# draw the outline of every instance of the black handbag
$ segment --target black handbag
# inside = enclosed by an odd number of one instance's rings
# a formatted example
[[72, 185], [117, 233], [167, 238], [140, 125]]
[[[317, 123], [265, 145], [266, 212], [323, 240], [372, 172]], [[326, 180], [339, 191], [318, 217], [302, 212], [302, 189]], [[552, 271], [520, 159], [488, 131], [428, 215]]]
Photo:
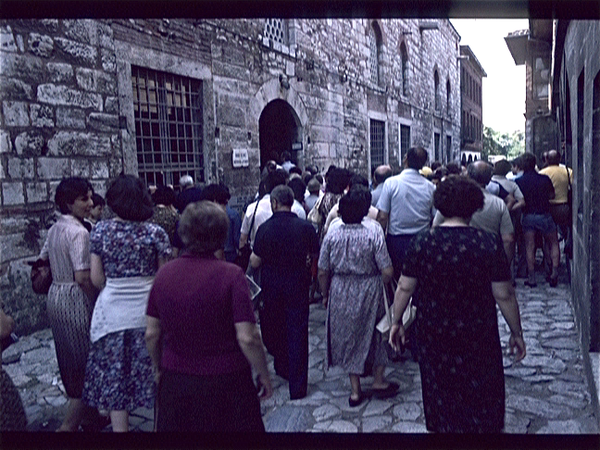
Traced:
[[32, 266], [31, 275], [30, 274], [33, 291], [37, 294], [48, 294], [52, 281], [52, 275], [49, 260], [39, 258], [36, 260], [27, 262], [28, 265]]

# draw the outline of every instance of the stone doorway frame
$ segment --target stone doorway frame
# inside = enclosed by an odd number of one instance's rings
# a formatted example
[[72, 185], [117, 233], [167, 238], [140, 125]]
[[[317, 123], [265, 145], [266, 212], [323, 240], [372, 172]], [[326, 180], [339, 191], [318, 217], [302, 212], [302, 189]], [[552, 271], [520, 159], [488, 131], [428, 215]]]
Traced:
[[288, 83], [289, 87], [284, 87], [279, 78], [273, 78], [261, 86], [250, 102], [250, 115], [253, 119], [252, 126], [254, 132], [258, 138], [258, 158], [259, 164], [257, 168], [260, 171], [260, 149], [259, 122], [261, 115], [268, 104], [274, 100], [283, 100], [289, 105], [297, 122], [297, 132], [299, 140], [302, 142], [302, 150], [297, 153], [297, 163], [299, 167], [303, 168], [305, 164], [305, 156], [307, 148], [308, 134], [308, 116], [306, 109], [298, 91], [291, 84], [296, 80], [290, 79]]

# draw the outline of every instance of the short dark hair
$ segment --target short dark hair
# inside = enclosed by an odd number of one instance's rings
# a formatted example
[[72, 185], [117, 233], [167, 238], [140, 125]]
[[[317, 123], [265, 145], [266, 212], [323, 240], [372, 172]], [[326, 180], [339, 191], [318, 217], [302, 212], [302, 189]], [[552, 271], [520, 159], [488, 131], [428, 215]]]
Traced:
[[490, 182], [493, 172], [493, 168], [487, 162], [481, 161], [475, 161], [477, 162], [470, 163], [467, 167], [467, 172], [469, 177], [479, 184], [484, 187]]
[[459, 175], [462, 173], [462, 169], [460, 164], [454, 161], [446, 163], [446, 168], [448, 172], [448, 174], [452, 174]]
[[484, 195], [482, 190], [476, 182], [466, 177], [455, 175], [449, 175], [442, 181], [438, 185], [434, 193], [434, 205], [445, 218], [458, 217], [469, 220], [474, 213], [483, 207], [484, 201]]
[[302, 176], [302, 171], [298, 166], [294, 166], [290, 168], [289, 173], [290, 175], [295, 173], [301, 176]]
[[407, 152], [406, 159], [408, 167], [412, 169], [419, 170], [424, 166], [428, 158], [428, 153], [424, 148], [420, 147], [411, 147]]
[[561, 160], [561, 155], [559, 151], [553, 149], [548, 152], [547, 161], [549, 165], [559, 165]]
[[505, 159], [502, 159], [497, 161], [494, 165], [494, 172], [493, 170], [494, 175], [504, 176], [509, 172], [511, 171], [511, 163]]
[[336, 167], [330, 170], [327, 179], [327, 183], [326, 187], [327, 191], [333, 194], [342, 194], [344, 190], [348, 185], [351, 177], [352, 177], [352, 172], [347, 169], [339, 168]]
[[371, 199], [372, 197], [369, 189], [359, 184], [352, 187], [339, 201], [339, 213], [342, 219], [345, 224], [356, 224], [361, 222], [363, 218], [367, 215], [371, 204]]
[[434, 171], [443, 165], [442, 164], [441, 162], [436, 160], [437, 161], [433, 161], [430, 165], [430, 169], [431, 167], [432, 172], [436, 172]]
[[353, 174], [350, 179], [349, 183], [350, 189], [354, 186], [361, 185], [367, 188], [369, 187], [369, 183], [367, 179], [363, 176], [359, 174]]
[[292, 179], [288, 182], [288, 186], [293, 190], [295, 200], [301, 202], [304, 200], [304, 196], [306, 191], [306, 185], [302, 179], [297, 177]]
[[95, 207], [99, 205], [103, 207], [106, 203], [103, 197], [96, 193], [93, 193], [91, 198], [94, 206]]
[[291, 207], [294, 201], [294, 194], [292, 190], [289, 186], [283, 185], [277, 185], [271, 193], [271, 199], [275, 200], [279, 203], [284, 206]]
[[221, 206], [214, 202], [205, 200], [188, 204], [181, 216], [178, 228], [178, 233], [187, 250], [197, 255], [207, 254], [211, 254], [223, 247], [226, 239], [229, 225], [229, 219], [226, 213]]
[[535, 171], [535, 169], [537, 161], [536, 156], [532, 153], [527, 152], [520, 156], [520, 168], [522, 168], [524, 172], [533, 171]]
[[80, 177], [63, 178], [57, 187], [55, 195], [55, 202], [62, 214], [69, 214], [70, 211], [67, 205], [73, 205], [76, 199], [82, 196], [87, 196], [88, 192], [93, 191], [93, 187], [89, 181]]
[[285, 185], [288, 178], [288, 174], [283, 168], [279, 168], [274, 171], [268, 174], [265, 180], [265, 189], [266, 193], [270, 193], [274, 188], [280, 185]]
[[229, 190], [226, 186], [219, 184], [210, 184], [204, 188], [200, 196], [199, 200], [206, 200], [218, 203], [222, 205], [226, 205], [231, 197]]
[[167, 206], [174, 205], [176, 199], [176, 195], [174, 191], [171, 187], [164, 185], [158, 185], [155, 191], [152, 195], [152, 199], [155, 205], [163, 205]]
[[114, 180], [107, 192], [106, 199], [108, 205], [121, 219], [142, 222], [153, 216], [153, 205], [151, 197], [145, 185], [139, 178], [132, 175], [126, 175], [122, 174], [118, 178]]

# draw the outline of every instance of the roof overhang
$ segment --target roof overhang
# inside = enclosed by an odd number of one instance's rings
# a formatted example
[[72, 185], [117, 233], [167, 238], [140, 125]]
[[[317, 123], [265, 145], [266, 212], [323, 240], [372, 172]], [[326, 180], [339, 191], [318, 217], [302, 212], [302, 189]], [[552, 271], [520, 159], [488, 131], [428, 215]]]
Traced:
[[508, 48], [514, 60], [516, 65], [521, 65], [525, 64], [527, 54], [527, 50], [529, 34], [529, 30], [522, 30], [510, 34], [504, 38]]

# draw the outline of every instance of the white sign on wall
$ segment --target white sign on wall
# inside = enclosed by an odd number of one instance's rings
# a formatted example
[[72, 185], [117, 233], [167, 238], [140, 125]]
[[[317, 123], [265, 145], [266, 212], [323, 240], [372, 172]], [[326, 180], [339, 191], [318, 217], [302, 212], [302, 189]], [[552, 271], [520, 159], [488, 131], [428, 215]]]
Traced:
[[233, 168], [248, 167], [249, 163], [248, 150], [246, 149], [234, 149], [232, 155], [232, 162]]

